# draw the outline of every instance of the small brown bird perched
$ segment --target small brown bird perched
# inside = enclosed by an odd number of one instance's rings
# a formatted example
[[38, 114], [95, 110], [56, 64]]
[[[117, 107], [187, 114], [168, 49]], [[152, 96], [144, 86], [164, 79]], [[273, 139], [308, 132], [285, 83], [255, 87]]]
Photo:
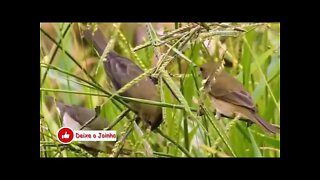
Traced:
[[[118, 90], [137, 77], [142, 74], [143, 74], [143, 70], [127, 58], [121, 56], [114, 51], [110, 51], [107, 55], [107, 60], [103, 62], [105, 71], [107, 75], [111, 81], [116, 90]], [[149, 100], [156, 101], [160, 101], [160, 97], [157, 91], [156, 87], [151, 78], [146, 78], [139, 81], [139, 82], [132, 86], [120, 95], [136, 98]], [[132, 108], [137, 112], [139, 117], [153, 130], [159, 126], [163, 122], [162, 113], [162, 107], [156, 106], [140, 103], [134, 102], [130, 102]], [[102, 55], [104, 50], [107, 45], [107, 41], [99, 28], [93, 34], [91, 29], [84, 31], [84, 36], [86, 40], [92, 43], [94, 47], [97, 51], [100, 56]]]
[[236, 79], [221, 69], [219, 69], [219, 64], [212, 62], [208, 62], [210, 63], [203, 64], [200, 68], [201, 73], [203, 78], [207, 80], [205, 87], [208, 91], [213, 104], [216, 109], [217, 117], [219, 119], [221, 114], [227, 117], [233, 118], [239, 116], [240, 120], [243, 120], [250, 123], [256, 123], [266, 131], [273, 134], [279, 132], [278, 128], [270, 124], [259, 116], [256, 108], [250, 95], [241, 83]]
[[[57, 110], [61, 118], [62, 122], [61, 121], [63, 127], [68, 127], [74, 130], [78, 130], [88, 121], [95, 116], [96, 113], [95, 110], [75, 105], [67, 105], [59, 101], [55, 101], [53, 97], [49, 96], [45, 96], [45, 102], [48, 108], [56, 107]], [[87, 141], [79, 142], [80, 146], [92, 154], [96, 154], [100, 151], [103, 152], [110, 153], [115, 143], [116, 142], [103, 142], [105, 141], [97, 142], [91, 141], [85, 142]], [[84, 130], [102, 130], [108, 127], [108, 123], [107, 120], [99, 116], [95, 119], [84, 128]], [[124, 150], [124, 149], [120, 152], [123, 154], [130, 154], [130, 150]]]

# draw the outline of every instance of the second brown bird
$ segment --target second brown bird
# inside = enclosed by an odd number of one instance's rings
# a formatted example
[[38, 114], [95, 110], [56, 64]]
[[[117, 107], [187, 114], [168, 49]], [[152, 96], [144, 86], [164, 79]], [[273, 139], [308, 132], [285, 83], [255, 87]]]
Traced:
[[214, 62], [210, 62], [203, 65], [199, 68], [204, 79], [207, 79], [206, 87], [211, 98], [213, 104], [216, 109], [217, 116], [223, 115], [227, 117], [233, 118], [239, 116], [240, 120], [246, 121], [250, 123], [255, 123], [261, 127], [266, 131], [270, 133], [278, 133], [279, 129], [261, 118], [258, 114], [257, 109], [250, 95], [241, 83], [235, 78], [224, 71], [219, 69], [219, 64]]

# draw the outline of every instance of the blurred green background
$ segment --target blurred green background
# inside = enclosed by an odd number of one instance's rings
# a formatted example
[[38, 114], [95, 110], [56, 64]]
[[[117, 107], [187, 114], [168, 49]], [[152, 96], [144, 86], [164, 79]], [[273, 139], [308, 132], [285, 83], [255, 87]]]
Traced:
[[[178, 144], [187, 150], [192, 157], [280, 157], [280, 135], [270, 136], [255, 125], [247, 128], [245, 122], [224, 118], [218, 122], [212, 113], [208, 116], [198, 116], [195, 111], [199, 109], [199, 102], [202, 95], [201, 84], [202, 79], [199, 75], [199, 68], [190, 64], [187, 60], [191, 61], [196, 65], [200, 65], [211, 60], [221, 60], [224, 53], [225, 70], [241, 81], [252, 96], [261, 116], [269, 122], [280, 127], [280, 23], [175, 23], [168, 23], [92, 23], [91, 26], [99, 27], [107, 37], [115, 42], [113, 49], [122, 55], [130, 59], [143, 69], [146, 70], [156, 66], [158, 61], [157, 55], [162, 56], [168, 51], [170, 46], [174, 46], [178, 53], [165, 69], [170, 73], [175, 85], [183, 96], [187, 104], [180, 103], [172, 94], [165, 84], [158, 83], [159, 93], [163, 94], [163, 103], [176, 104], [192, 109], [194, 115], [204, 126], [206, 130], [191, 118], [181, 109], [169, 107], [163, 108], [164, 114], [164, 120], [159, 129], [176, 143], [172, 142], [155, 132], [145, 132], [142, 138], [135, 129], [125, 140], [125, 148], [134, 151], [129, 157], [147, 157], [145, 143], [149, 144], [153, 153], [153, 157], [187, 157], [175, 144]], [[111, 92], [115, 92], [103, 69], [92, 46], [82, 39], [81, 24], [77, 23], [40, 23], [40, 89], [41, 95], [50, 95], [67, 104], [74, 104], [93, 109], [102, 104], [101, 115], [110, 122], [114, 121], [121, 112], [107, 97], [97, 96], [93, 94], [105, 94], [97, 89], [87, 87], [77, 79], [65, 73], [53, 70], [49, 70], [45, 76], [47, 69], [44, 65], [51, 64], [77, 77], [90, 80], [76, 62], [99, 84], [105, 89]], [[61, 126], [58, 122], [57, 112], [47, 108], [41, 99], [40, 104], [40, 157], [93, 157], [82, 149], [77, 148], [76, 143], [62, 148], [56, 138], [56, 132]], [[114, 127], [120, 137], [129, 121], [126, 117]], [[180, 49], [176, 41], [186, 34], [191, 36], [184, 47]], [[197, 26], [203, 29], [192, 37], [190, 31]], [[205, 98], [205, 108], [213, 112], [214, 108], [207, 104], [209, 99]], [[109, 153], [101, 153], [96, 156], [100, 157], [110, 157]], [[75, 94], [74, 91], [85, 92], [90, 95]], [[60, 44], [61, 48], [57, 48], [53, 40]], [[148, 43], [152, 44], [146, 47], [140, 46]], [[169, 37], [171, 32], [176, 34]], [[160, 40], [165, 42], [159, 45]], [[155, 42], [156, 46], [149, 42]]]

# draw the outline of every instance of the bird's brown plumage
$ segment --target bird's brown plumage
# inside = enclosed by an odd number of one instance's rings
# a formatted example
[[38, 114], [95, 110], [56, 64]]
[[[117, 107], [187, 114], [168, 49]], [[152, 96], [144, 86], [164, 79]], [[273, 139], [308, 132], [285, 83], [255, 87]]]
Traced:
[[[107, 55], [107, 60], [103, 62], [105, 71], [107, 75], [111, 81], [116, 90], [118, 90], [140, 75], [144, 73], [142, 69], [141, 69], [129, 59], [120, 55], [114, 51], [110, 51]], [[160, 101], [160, 97], [158, 93], [155, 84], [148, 76], [138, 82], [134, 85], [121, 94], [125, 96], [130, 97], [149, 100], [156, 101]], [[153, 130], [159, 126], [163, 122], [162, 113], [162, 108], [158, 106], [151, 105], [140, 103], [134, 102], [130, 102], [132, 108], [137, 112], [139, 117], [151, 127], [151, 130]], [[93, 34], [91, 29], [87, 29], [89, 30], [85, 30], [84, 35], [85, 39], [93, 44], [94, 48], [96, 49], [100, 56], [102, 55], [104, 50], [107, 45], [107, 41], [104, 37], [100, 29], [97, 29]]]
[[242, 120], [250, 121], [259, 125], [266, 131], [271, 133], [275, 133], [279, 131], [278, 129], [261, 118], [258, 114], [257, 109], [250, 95], [244, 87], [238, 80], [219, 68], [219, 64], [212, 62], [204, 64], [200, 67], [201, 73], [204, 79], [208, 79], [206, 85], [208, 89], [209, 95], [212, 97], [213, 103], [218, 113], [222, 114], [228, 117], [233, 118], [238, 115]]

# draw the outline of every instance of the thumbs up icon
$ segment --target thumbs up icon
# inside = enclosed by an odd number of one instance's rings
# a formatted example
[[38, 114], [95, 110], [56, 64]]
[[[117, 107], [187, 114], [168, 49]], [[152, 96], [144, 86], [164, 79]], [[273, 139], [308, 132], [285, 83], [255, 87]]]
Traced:
[[62, 139], [68, 139], [70, 135], [69, 133], [68, 135], [66, 130], [64, 135], [62, 135]]
[[57, 135], [58, 140], [62, 143], [65, 144], [70, 144], [68, 143], [72, 142], [73, 138], [74, 138], [74, 134], [73, 130], [67, 127], [62, 127], [62, 128], [58, 130]]

